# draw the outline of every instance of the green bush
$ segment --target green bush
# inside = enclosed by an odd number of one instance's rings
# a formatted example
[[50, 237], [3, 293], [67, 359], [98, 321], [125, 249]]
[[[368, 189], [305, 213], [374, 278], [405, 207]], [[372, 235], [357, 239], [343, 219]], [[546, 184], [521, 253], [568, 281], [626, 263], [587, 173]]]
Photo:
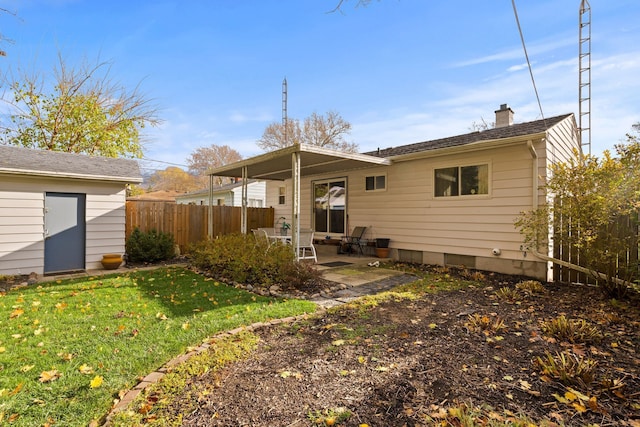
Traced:
[[169, 259], [173, 257], [175, 253], [175, 243], [174, 238], [171, 234], [160, 232], [153, 230], [146, 232], [141, 231], [136, 227], [126, 241], [126, 248], [127, 260], [131, 262], [155, 262]]
[[228, 281], [262, 287], [286, 282], [287, 272], [291, 271], [291, 266], [294, 262], [294, 255], [290, 246], [283, 244], [274, 244], [269, 246], [264, 242], [255, 239], [253, 235], [232, 234], [221, 236], [213, 240], [202, 242], [194, 246], [191, 251], [191, 262], [193, 266], [214, 276]]

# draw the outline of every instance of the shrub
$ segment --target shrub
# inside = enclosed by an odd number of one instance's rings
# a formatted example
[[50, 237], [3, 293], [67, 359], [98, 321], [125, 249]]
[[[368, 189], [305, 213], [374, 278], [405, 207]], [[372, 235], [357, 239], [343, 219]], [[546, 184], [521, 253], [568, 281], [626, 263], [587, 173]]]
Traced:
[[540, 281], [532, 280], [525, 280], [527, 281], [522, 281], [516, 284], [516, 289], [520, 290], [526, 293], [531, 295], [536, 294], [542, 294], [546, 292], [546, 290]]
[[286, 272], [290, 264], [294, 263], [294, 255], [290, 246], [280, 244], [268, 245], [264, 242], [256, 240], [254, 236], [235, 233], [221, 236], [213, 240], [202, 242], [193, 247], [191, 253], [191, 262], [195, 267], [223, 280], [264, 287], [277, 283], [283, 283]]
[[547, 352], [544, 357], [537, 357], [533, 363], [540, 369], [542, 374], [550, 377], [560, 382], [565, 385], [572, 385], [587, 386], [594, 381], [597, 362], [592, 359], [582, 357], [568, 351], [566, 352], [558, 353], [554, 356]]
[[591, 325], [583, 319], [574, 320], [572, 319], [568, 319], [563, 315], [553, 319], [542, 323], [542, 329], [545, 335], [564, 341], [572, 343], [583, 343], [587, 344], [599, 341], [601, 337], [599, 330], [595, 326]]
[[494, 319], [486, 315], [481, 315], [477, 313], [468, 316], [468, 322], [465, 323], [465, 327], [470, 331], [475, 332], [479, 332], [481, 331], [486, 333], [497, 332], [501, 330], [506, 328], [503, 320], [498, 317]]
[[133, 262], [155, 262], [169, 259], [173, 257], [175, 252], [175, 241], [171, 234], [160, 232], [153, 230], [146, 232], [141, 231], [136, 227], [126, 241], [126, 248], [127, 260]]
[[520, 300], [521, 296], [517, 290], [509, 287], [502, 287], [494, 293], [498, 299], [512, 303], [514, 303]]
[[304, 262], [294, 262], [285, 266], [283, 273], [283, 280], [290, 286], [297, 289], [319, 289], [322, 281], [322, 273], [311, 264]]

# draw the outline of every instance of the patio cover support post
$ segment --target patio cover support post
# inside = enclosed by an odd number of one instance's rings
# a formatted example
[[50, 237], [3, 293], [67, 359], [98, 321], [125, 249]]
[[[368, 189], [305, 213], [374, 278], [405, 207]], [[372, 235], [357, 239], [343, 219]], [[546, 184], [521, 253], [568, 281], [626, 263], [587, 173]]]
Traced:
[[296, 252], [296, 259], [299, 253], [299, 238], [300, 216], [300, 176], [301, 172], [300, 163], [301, 163], [300, 152], [296, 150], [296, 151], [292, 153], [292, 245]]
[[210, 240], [214, 239], [213, 238], [213, 188], [214, 176], [209, 174], [209, 188], [208, 207], [208, 211], [207, 213], [208, 217], [208, 221], [207, 234]]
[[242, 184], [241, 191], [242, 195], [241, 220], [241, 234], [247, 234], [247, 209], [248, 187], [248, 180], [247, 176], [248, 176], [247, 166], [242, 166]]

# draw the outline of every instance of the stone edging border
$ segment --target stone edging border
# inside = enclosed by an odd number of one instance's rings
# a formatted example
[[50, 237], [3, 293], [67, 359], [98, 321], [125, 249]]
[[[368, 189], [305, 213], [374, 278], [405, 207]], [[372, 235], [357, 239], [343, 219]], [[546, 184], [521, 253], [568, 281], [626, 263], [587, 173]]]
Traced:
[[192, 357], [208, 350], [211, 346], [213, 341], [227, 338], [246, 331], [252, 332], [262, 328], [285, 324], [290, 324], [300, 320], [308, 319], [311, 316], [316, 315], [325, 311], [324, 307], [318, 306], [318, 310], [313, 313], [307, 313], [296, 316], [272, 320], [267, 322], [257, 322], [253, 324], [236, 328], [231, 330], [222, 332], [211, 337], [207, 341], [196, 348], [188, 352], [175, 357], [158, 369], [144, 377], [137, 385], [125, 393], [125, 395], [113, 406], [105, 418], [102, 425], [109, 426], [112, 418], [115, 414], [126, 409], [141, 392], [151, 385], [157, 383], [174, 367], [186, 361]]

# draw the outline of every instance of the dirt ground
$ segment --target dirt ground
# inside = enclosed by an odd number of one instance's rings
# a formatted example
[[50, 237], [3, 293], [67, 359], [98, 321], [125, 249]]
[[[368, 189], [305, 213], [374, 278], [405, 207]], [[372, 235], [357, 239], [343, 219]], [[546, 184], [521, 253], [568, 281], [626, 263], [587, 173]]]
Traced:
[[[183, 426], [307, 426], [311, 425], [370, 426], [410, 426], [433, 425], [433, 420], [459, 425], [454, 408], [490, 406], [479, 413], [477, 426], [489, 420], [507, 420], [516, 415], [525, 415], [536, 424], [579, 426], [591, 423], [603, 426], [640, 426], [640, 310], [637, 303], [611, 302], [594, 287], [547, 284], [545, 293], [526, 296], [511, 302], [498, 298], [495, 293], [502, 287], [514, 288], [516, 280], [500, 277], [499, 281], [479, 287], [428, 295], [416, 300], [392, 300], [364, 308], [341, 307], [311, 320], [260, 330], [260, 346], [249, 358], [218, 371], [190, 379], [179, 399], [168, 410], [177, 414], [189, 408], [183, 419]], [[581, 319], [597, 329], [599, 337], [588, 343], [571, 343], [545, 335], [542, 323], [562, 315], [574, 320]], [[534, 360], [564, 352], [567, 371], [585, 367], [587, 359], [596, 363], [592, 382], [587, 375], [582, 376], [588, 384], [563, 384], [551, 373], [544, 373]]]

